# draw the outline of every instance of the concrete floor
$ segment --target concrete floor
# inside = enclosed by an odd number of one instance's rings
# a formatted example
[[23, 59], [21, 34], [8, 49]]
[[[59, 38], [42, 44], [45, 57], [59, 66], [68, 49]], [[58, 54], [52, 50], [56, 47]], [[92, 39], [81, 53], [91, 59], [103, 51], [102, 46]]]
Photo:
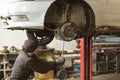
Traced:
[[[92, 80], [120, 80], [120, 74], [102, 74], [100, 75], [94, 76], [93, 75]], [[77, 78], [75, 78], [77, 79], [73, 78], [69, 78], [71, 79], [65, 79], [68, 80], [81, 80]]]
[[93, 76], [93, 79], [91, 80], [120, 80], [120, 74], [103, 74], [101, 75]]

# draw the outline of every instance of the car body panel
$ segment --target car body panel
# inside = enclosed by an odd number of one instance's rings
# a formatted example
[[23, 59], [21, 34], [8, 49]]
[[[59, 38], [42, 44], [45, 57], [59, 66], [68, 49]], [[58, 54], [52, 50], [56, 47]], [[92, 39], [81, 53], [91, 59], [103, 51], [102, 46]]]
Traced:
[[120, 23], [119, 24], [120, 19], [120, 9], [119, 11], [120, 4], [120, 0], [86, 0], [91, 6], [93, 8], [96, 18], [96, 27], [107, 26], [111, 26], [118, 27], [119, 29]]
[[11, 18], [11, 20], [4, 20], [3, 22], [7, 23], [8, 25], [3, 28], [14, 29], [20, 29], [18, 30], [22, 29], [20, 30], [27, 29], [44, 29], [44, 17], [48, 8], [53, 1], [54, 0], [50, 1], [52, 0], [48, 0], [46, 1], [24, 1], [18, 2], [20, 1], [16, 2], [11, 2], [7, 5], [8, 9], [8, 12], [5, 13], [9, 13], [5, 16], [10, 16]]
[[[9, 25], [7, 26], [4, 27], [6, 28], [16, 29], [18, 28], [22, 30], [23, 29], [27, 29], [25, 28], [30, 29], [28, 28], [33, 29], [43, 29], [44, 27], [44, 18], [47, 10], [50, 5], [54, 0], [40, 0], [28, 1], [14, 0], [17, 2], [11, 3], [13, 2], [9, 3], [8, 11], [6, 13], [8, 16], [13, 15], [27, 15], [27, 16], [29, 19], [29, 21], [13, 21], [7, 20], [7, 21]], [[96, 27], [107, 26], [111, 26], [119, 28], [120, 24], [119, 22], [120, 20], [120, 12], [119, 7], [120, 7], [119, 3], [120, 5], [120, 0], [86, 0], [84, 1], [88, 2], [93, 9], [95, 14], [96, 20]]]

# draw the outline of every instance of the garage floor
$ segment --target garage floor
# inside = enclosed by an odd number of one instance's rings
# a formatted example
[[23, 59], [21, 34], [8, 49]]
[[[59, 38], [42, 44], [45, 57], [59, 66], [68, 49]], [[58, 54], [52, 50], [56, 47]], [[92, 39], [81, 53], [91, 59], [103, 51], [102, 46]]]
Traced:
[[[92, 80], [120, 80], [120, 74], [103, 74], [101, 75], [93, 76]], [[65, 79], [68, 80], [81, 80], [79, 79], [71, 78], [69, 79]]]
[[91, 80], [120, 80], [120, 74], [103, 74], [105, 75], [101, 75], [93, 76], [93, 79]]

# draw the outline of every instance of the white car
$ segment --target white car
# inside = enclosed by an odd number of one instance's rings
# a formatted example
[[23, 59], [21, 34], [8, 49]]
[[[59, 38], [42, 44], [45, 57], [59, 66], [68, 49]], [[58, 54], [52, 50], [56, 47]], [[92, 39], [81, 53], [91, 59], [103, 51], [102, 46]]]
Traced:
[[[1, 18], [5, 24], [6, 25], [4, 28], [15, 30], [27, 30], [27, 34], [28, 38], [35, 38], [37, 37], [40, 42], [40, 45], [45, 45], [52, 41], [52, 40], [54, 37], [54, 36], [58, 39], [62, 40], [69, 41], [88, 35], [89, 36], [94, 32], [95, 24], [95, 18], [94, 13], [92, 9], [85, 1], [75, 0], [53, 0], [12, 0], [6, 5], [7, 7], [6, 16], [2, 15]], [[84, 29], [87, 28], [89, 29]]]
[[[88, 4], [84, 3], [84, 0], [12, 0], [7, 6], [8, 6], [8, 11], [6, 12], [7, 14], [6, 16], [2, 16], [1, 18], [6, 19], [8, 19], [3, 22], [8, 26], [5, 26], [5, 28], [17, 30], [21, 30], [25, 29], [27, 30], [27, 34], [31, 34], [33, 35], [28, 35], [28, 37], [32, 37], [35, 36], [33, 33], [37, 34], [35, 35], [38, 37], [39, 37], [42, 42], [50, 42], [53, 38], [54, 36], [58, 39], [69, 41], [73, 40], [77, 38], [80, 38], [87, 35], [89, 36], [95, 33], [95, 28], [99, 29], [98, 30], [98, 35], [99, 34], [116, 34], [120, 32], [120, 22], [119, 24], [120, 18], [120, 12], [119, 7], [120, 1], [118, 0], [85, 0]], [[92, 7], [93, 11], [88, 9], [89, 7], [91, 6]], [[86, 5], [87, 7], [86, 9], [85, 7]], [[89, 4], [90, 6], [87, 6]], [[94, 16], [95, 13], [95, 18]], [[99, 32], [100, 31], [101, 29], [101, 32]], [[48, 39], [49, 36], [49, 41]], [[93, 12], [94, 10], [94, 14]], [[103, 29], [103, 33], [102, 32]]]

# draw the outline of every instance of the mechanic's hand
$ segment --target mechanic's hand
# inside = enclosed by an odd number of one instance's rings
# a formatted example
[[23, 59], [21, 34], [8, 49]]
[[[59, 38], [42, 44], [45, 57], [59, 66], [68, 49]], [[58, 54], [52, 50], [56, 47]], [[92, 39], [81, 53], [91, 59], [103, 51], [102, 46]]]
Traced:
[[61, 66], [64, 65], [65, 61], [65, 58], [64, 57], [60, 57], [56, 60], [57, 64], [57, 65]]

